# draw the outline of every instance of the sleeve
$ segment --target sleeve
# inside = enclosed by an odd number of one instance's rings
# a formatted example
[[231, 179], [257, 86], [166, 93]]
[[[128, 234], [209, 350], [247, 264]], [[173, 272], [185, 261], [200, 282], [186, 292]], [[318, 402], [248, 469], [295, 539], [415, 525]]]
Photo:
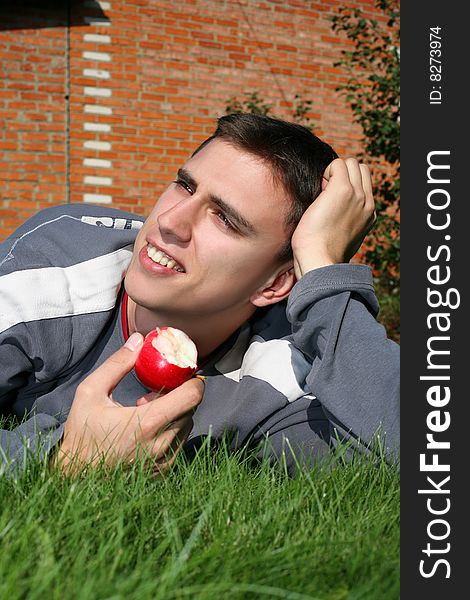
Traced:
[[[373, 289], [371, 272], [368, 266], [341, 264], [322, 268], [309, 272], [297, 283], [289, 300], [287, 314], [293, 329], [293, 343], [307, 358], [312, 367], [306, 378], [306, 390], [312, 394], [293, 403], [296, 407], [285, 407], [272, 416], [259, 430], [258, 437], [267, 433], [272, 450], [277, 455], [286, 452], [286, 443], [304, 458], [313, 458], [320, 452], [318, 442], [319, 436], [334, 445], [338, 440], [349, 440], [360, 447], [377, 444], [376, 448], [392, 463], [398, 458], [399, 440], [399, 346], [387, 338], [385, 330], [376, 320], [378, 305]], [[325, 426], [324, 417], [330, 426]]]
[[42, 461], [48, 456], [51, 450], [59, 441], [63, 434], [64, 424], [60, 424], [56, 419], [46, 414], [37, 414], [12, 430], [0, 429], [0, 474], [6, 474], [11, 476], [26, 469], [32, 461]]
[[[50, 450], [61, 438], [63, 426], [59, 421], [50, 415], [44, 414], [36, 414], [11, 430], [0, 428], [0, 473], [6, 472], [11, 473], [24, 469], [30, 460], [44, 458]], [[4, 419], [10, 414], [20, 388], [26, 386], [33, 369], [33, 360], [29, 358], [25, 349], [21, 347], [21, 341], [25, 336], [10, 329], [0, 333], [0, 409]], [[19, 330], [18, 326], [13, 330]]]
[[[30, 418], [22, 417], [27, 411], [26, 405], [19, 406], [17, 402], [20, 391], [26, 391], [30, 382], [35, 380], [35, 375], [47, 362], [47, 344], [40, 339], [36, 342], [30, 328], [24, 323], [23, 305], [18, 300], [18, 295], [15, 283], [15, 273], [24, 269], [32, 261], [33, 256], [37, 261], [38, 253], [28, 246], [26, 251], [11, 252], [18, 238], [16, 235], [7, 239], [0, 247], [0, 473], [13, 473], [24, 468], [33, 457], [44, 457], [46, 452], [60, 439], [62, 433], [59, 421], [50, 415], [44, 414], [36, 414]], [[21, 424], [11, 429], [8, 424], [21, 419]], [[34, 298], [34, 290], [26, 287], [24, 291]]]

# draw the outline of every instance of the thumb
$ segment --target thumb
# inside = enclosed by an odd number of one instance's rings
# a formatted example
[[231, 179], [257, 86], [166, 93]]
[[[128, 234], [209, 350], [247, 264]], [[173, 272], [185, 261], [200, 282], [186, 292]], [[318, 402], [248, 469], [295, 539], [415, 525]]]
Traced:
[[136, 332], [131, 335], [123, 347], [113, 354], [94, 371], [87, 379], [87, 383], [91, 386], [95, 386], [95, 389], [103, 390], [109, 395], [127, 373], [131, 371], [134, 366], [143, 343], [143, 336]]

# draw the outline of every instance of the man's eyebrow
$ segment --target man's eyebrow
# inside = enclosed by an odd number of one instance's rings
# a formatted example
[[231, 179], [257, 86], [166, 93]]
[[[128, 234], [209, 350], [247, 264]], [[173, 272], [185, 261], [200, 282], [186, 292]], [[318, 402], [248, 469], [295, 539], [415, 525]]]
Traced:
[[240, 229], [246, 233], [250, 235], [256, 233], [255, 227], [232, 206], [226, 203], [223, 199], [216, 195], [210, 193], [210, 200], [219, 207], [224, 214]]
[[[256, 233], [256, 229], [239, 211], [229, 204], [219, 196], [214, 194], [210, 194], [209, 199], [222, 210], [231, 221], [243, 231], [248, 234], [252, 234]], [[180, 168], [177, 173], [179, 178], [183, 180], [195, 190], [197, 189], [197, 183], [193, 176], [184, 168]]]
[[197, 183], [190, 173], [184, 168], [179, 168], [177, 172], [177, 177], [181, 179], [186, 183], [196, 190], [197, 186]]

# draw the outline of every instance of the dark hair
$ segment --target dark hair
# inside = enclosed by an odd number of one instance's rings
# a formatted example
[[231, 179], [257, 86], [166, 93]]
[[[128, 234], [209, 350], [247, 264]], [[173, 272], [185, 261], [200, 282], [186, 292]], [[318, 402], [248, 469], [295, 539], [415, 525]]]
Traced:
[[[294, 229], [303, 214], [321, 191], [322, 174], [329, 163], [337, 157], [335, 151], [326, 143], [321, 140], [308, 129], [298, 124], [262, 115], [247, 113], [236, 113], [219, 118], [215, 132], [196, 149], [193, 156], [214, 139], [221, 139], [260, 158], [272, 168], [273, 174], [291, 198], [291, 206], [286, 219], [286, 225]], [[280, 263], [292, 257], [290, 241], [281, 251], [279, 255]]]

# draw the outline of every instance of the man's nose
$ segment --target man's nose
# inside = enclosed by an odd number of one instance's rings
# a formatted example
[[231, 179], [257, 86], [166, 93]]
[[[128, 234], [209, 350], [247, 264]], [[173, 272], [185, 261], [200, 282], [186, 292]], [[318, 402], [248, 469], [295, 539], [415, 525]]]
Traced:
[[194, 223], [196, 210], [196, 203], [192, 197], [178, 202], [158, 216], [157, 220], [163, 240], [168, 240], [176, 241], [180, 243], [186, 243], [190, 241], [192, 232], [192, 224]]

